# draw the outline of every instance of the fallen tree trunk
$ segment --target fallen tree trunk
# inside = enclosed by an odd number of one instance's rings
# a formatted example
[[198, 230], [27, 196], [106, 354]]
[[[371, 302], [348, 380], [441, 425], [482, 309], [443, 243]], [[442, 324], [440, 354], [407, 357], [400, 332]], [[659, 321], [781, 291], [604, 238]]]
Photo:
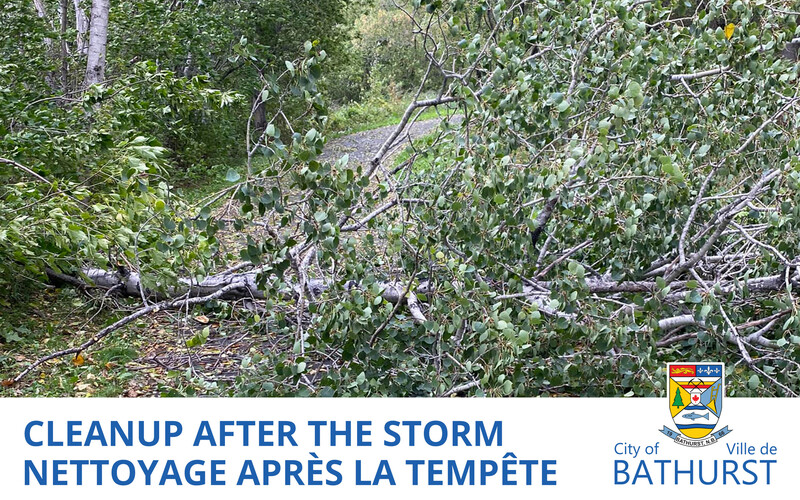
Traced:
[[[141, 308], [105, 328], [79, 346], [50, 354], [38, 359], [16, 377], [6, 382], [10, 384], [16, 383], [38, 366], [51, 359], [72, 354], [77, 354], [98, 342], [104, 337], [143, 316], [166, 310], [177, 310], [213, 300], [268, 299], [266, 292], [258, 286], [259, 276], [263, 269], [249, 264], [241, 264], [199, 281], [184, 278], [178, 280], [176, 284], [156, 291], [144, 286], [140, 274], [121, 268], [115, 271], [89, 267], [84, 268], [79, 276], [68, 275], [52, 270], [46, 271], [51, 283], [88, 289], [95, 288], [123, 296], [141, 298], [144, 304]], [[752, 293], [771, 293], [789, 286], [800, 286], [800, 273], [794, 265], [780, 274], [750, 279], [742, 282], [724, 281], [713, 283], [719, 292], [729, 294], [745, 286]], [[586, 279], [585, 283], [591, 293], [597, 295], [613, 295], [631, 293], [657, 293], [656, 281], [615, 281], [606, 277]], [[398, 306], [405, 305], [414, 322], [423, 323], [426, 319], [416, 294], [407, 284], [395, 282], [381, 282], [379, 293], [383, 299]], [[542, 312], [551, 316], [571, 318], [575, 315], [551, 309], [547, 302], [552, 293], [553, 282], [528, 280], [532, 284], [524, 286], [523, 293], [494, 296], [498, 300], [521, 298], [534, 302]], [[303, 284], [291, 284], [277, 290], [282, 299], [299, 299], [304, 295], [315, 300], [332, 287], [329, 281], [321, 279], [306, 279]], [[775, 323], [775, 317], [766, 326], [742, 339], [738, 333], [728, 332], [726, 339], [730, 342], [746, 342], [751, 345], [771, 346], [772, 342], [762, 337]], [[699, 324], [692, 314], [680, 314], [673, 317], [661, 319], [658, 324], [660, 331]], [[668, 302], [682, 302], [690, 291], [686, 282], [675, 281], [670, 285], [673, 290], [663, 298]], [[416, 289], [421, 293], [430, 293], [430, 283], [422, 282]], [[344, 290], [349, 291], [359, 288], [359, 284], [353, 281], [344, 284]]]
[[[131, 272], [124, 269], [113, 271], [96, 268], [84, 268], [80, 277], [68, 275], [48, 269], [47, 275], [52, 284], [73, 286], [81, 288], [99, 288], [128, 297], [142, 297], [148, 300], [159, 301], [182, 298], [199, 298], [211, 296], [223, 300], [234, 300], [242, 298], [263, 299], [268, 298], [265, 292], [258, 287], [258, 276], [262, 270], [257, 268], [244, 272], [224, 272], [210, 276], [199, 282], [184, 278], [178, 279], [178, 284], [160, 292], [144, 287], [139, 272]], [[383, 299], [392, 303], [406, 303], [414, 320], [421, 322], [425, 320], [416, 297], [404, 297], [405, 285], [397, 282], [382, 282], [380, 293]], [[315, 299], [330, 287], [330, 283], [321, 279], [309, 279], [306, 284], [307, 289]], [[292, 285], [279, 291], [281, 297], [287, 299], [298, 296], [300, 292], [300, 285]], [[345, 284], [344, 288], [349, 291], [358, 288], [358, 284], [352, 281]], [[423, 281], [418, 288], [419, 293], [427, 293], [428, 283]]]
[[111, 271], [94, 268], [86, 268], [81, 271], [89, 286], [109, 290], [113, 290], [121, 295], [131, 297], [144, 297], [145, 299], [160, 300], [183, 297], [205, 297], [216, 293], [223, 289], [227, 291], [217, 298], [224, 300], [229, 300], [247, 297], [257, 299], [266, 299], [265, 293], [258, 288], [256, 281], [258, 270], [239, 273], [222, 274], [211, 276], [199, 282], [184, 278], [179, 279], [177, 285], [171, 286], [161, 291], [157, 291], [144, 286], [139, 273], [125, 270]]

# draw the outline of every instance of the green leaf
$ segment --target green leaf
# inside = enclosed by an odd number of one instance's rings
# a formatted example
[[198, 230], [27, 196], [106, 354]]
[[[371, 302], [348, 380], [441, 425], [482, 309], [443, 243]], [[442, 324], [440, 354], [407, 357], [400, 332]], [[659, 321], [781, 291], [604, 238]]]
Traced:
[[693, 290], [686, 296], [685, 301], [687, 303], [701, 303], [702, 301], [702, 297], [698, 291], [697, 290]]
[[235, 170], [231, 168], [227, 171], [225, 179], [230, 183], [234, 183], [240, 180], [240, 174]]
[[185, 342], [187, 347], [193, 347], [200, 346], [206, 343], [210, 333], [210, 329], [207, 325], [202, 331], [198, 333]]
[[631, 81], [626, 89], [625, 96], [633, 100], [636, 107], [641, 106], [644, 100], [644, 97], [641, 85], [635, 81]]
[[685, 181], [683, 173], [679, 167], [674, 164], [671, 157], [662, 154], [659, 158], [661, 164], [661, 168], [663, 172], [669, 175], [675, 182], [681, 182]]

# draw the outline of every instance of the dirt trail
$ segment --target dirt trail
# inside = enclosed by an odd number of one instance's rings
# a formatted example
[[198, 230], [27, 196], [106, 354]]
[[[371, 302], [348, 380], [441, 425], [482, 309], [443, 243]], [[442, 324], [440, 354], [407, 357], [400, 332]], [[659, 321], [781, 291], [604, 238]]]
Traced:
[[[329, 140], [321, 157], [324, 160], [335, 160], [345, 154], [349, 154], [349, 163], [366, 165], [378, 151], [383, 144], [391, 135], [397, 125], [390, 125], [378, 128], [344, 136]], [[436, 128], [441, 119], [435, 118], [430, 120], [419, 121], [406, 128], [398, 138], [397, 145], [401, 146], [409, 140], [406, 134], [413, 139], [429, 134]]]

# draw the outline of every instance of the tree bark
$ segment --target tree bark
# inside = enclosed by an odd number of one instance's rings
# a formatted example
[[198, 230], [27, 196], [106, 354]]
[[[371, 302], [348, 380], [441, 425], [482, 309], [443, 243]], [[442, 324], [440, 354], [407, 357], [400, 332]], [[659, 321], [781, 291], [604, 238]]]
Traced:
[[80, 0], [73, 0], [75, 16], [75, 24], [77, 32], [76, 39], [76, 53], [84, 55], [87, 53], [87, 46], [85, 36], [88, 30], [89, 21], [80, 5]]
[[108, 27], [110, 4], [110, 0], [92, 0], [90, 33], [87, 66], [85, 78], [85, 86], [102, 83], [105, 79], [106, 54]]
[[[139, 273], [125, 269], [113, 271], [87, 267], [82, 270], [82, 277], [68, 275], [49, 269], [45, 270], [51, 283], [58, 286], [65, 285], [84, 289], [95, 288], [112, 291], [120, 295], [130, 297], [140, 297], [154, 301], [175, 300], [188, 297], [194, 298], [214, 296], [223, 300], [234, 300], [242, 298], [264, 299], [269, 297], [257, 286], [259, 268], [244, 272], [225, 272], [208, 277], [199, 282], [187, 279], [179, 279], [177, 285], [158, 292], [143, 287]], [[398, 282], [382, 282], [380, 294], [384, 300], [393, 303], [404, 303], [415, 321], [424, 322], [425, 318], [418, 300], [413, 291], [406, 294], [406, 285]], [[305, 286], [310, 295], [317, 298], [329, 287], [329, 283], [321, 279], [309, 279]], [[303, 291], [298, 283], [278, 291], [282, 297], [296, 297]], [[415, 290], [420, 293], [429, 293], [429, 283], [423, 281]], [[358, 283], [349, 282], [344, 286], [347, 291], [358, 288]]]
[[68, 0], [60, 0], [60, 27], [61, 39], [60, 43], [61, 55], [61, 78], [62, 90], [65, 94], [69, 91], [68, 78], [68, 53], [66, 37], [68, 18], [67, 12]]

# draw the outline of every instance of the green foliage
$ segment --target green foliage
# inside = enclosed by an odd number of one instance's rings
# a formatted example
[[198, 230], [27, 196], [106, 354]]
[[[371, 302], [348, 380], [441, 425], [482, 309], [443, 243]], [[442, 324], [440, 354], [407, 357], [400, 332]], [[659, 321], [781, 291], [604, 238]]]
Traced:
[[[415, 23], [424, 22], [424, 18], [399, 10], [391, 2], [379, 2], [368, 8], [354, 1], [346, 11], [347, 22], [352, 25], [348, 38], [339, 45], [339, 50], [330, 54], [334, 63], [327, 68], [322, 84], [326, 97], [331, 103], [345, 107], [351, 103], [358, 103], [370, 109], [377, 103], [379, 113], [382, 108], [380, 100], [387, 97], [394, 99], [398, 96], [416, 91], [428, 66], [426, 51], [433, 51], [434, 42], [440, 41], [437, 34], [425, 41], [414, 36]], [[427, 80], [424, 90], [432, 90], [441, 85], [441, 79], [434, 75]]]
[[47, 267], [73, 271], [82, 261], [106, 265], [111, 257], [163, 264], [172, 258], [147, 250], [151, 246], [174, 244], [172, 233], [179, 230], [164, 214], [180, 212], [183, 208], [182, 201], [174, 197], [169, 182], [167, 150], [157, 141], [138, 134], [155, 134], [175, 148], [189, 148], [202, 139], [193, 133], [199, 129], [184, 125], [194, 120], [210, 119], [211, 114], [228, 106], [238, 98], [235, 94], [208, 88], [201, 78], [179, 79], [169, 72], [159, 72], [153, 64], [139, 63], [130, 75], [107, 87], [94, 87], [84, 94], [78, 103], [63, 108], [52, 100], [22, 106], [24, 100], [7, 102], [6, 110], [19, 106], [11, 130], [0, 139], [0, 151], [41, 174], [48, 182], [21, 177], [20, 172], [4, 163], [0, 177], [6, 180], [0, 191], [0, 253], [7, 257], [0, 260], [0, 280], [9, 279], [22, 268], [40, 273]]
[[[11, 159], [44, 176], [48, 182], [34, 181], [9, 164], [0, 164], [0, 255], [0, 284], [22, 269], [39, 274], [45, 267], [75, 270], [85, 261], [105, 265], [113, 254], [162, 265], [173, 261], [158, 245], [174, 246], [190, 236], [173, 234], [187, 229], [186, 223], [176, 223], [172, 216], [185, 208], [170, 186], [175, 179], [195, 177], [216, 159], [242, 154], [240, 139], [249, 110], [242, 95], [231, 89], [253, 85], [255, 65], [241, 64], [241, 56], [256, 57], [241, 50], [229, 52], [251, 40], [251, 45], [272, 64], [298, 51], [306, 37], [318, 33], [322, 42], [335, 48], [344, 34], [336, 25], [344, 4], [338, 0], [299, 4], [295, 2], [259, 1], [231, 11], [231, 2], [219, 1], [192, 3], [167, 9], [158, 1], [115, 3], [112, 9], [109, 34], [107, 84], [81, 92], [70, 89], [80, 87], [84, 64], [78, 50], [68, 62], [68, 81], [59, 83], [58, 62], [45, 43], [57, 43], [46, 19], [38, 18], [31, 2], [11, 2], [0, 13], [4, 28], [0, 36], [0, 51], [4, 61], [0, 69], [0, 157]], [[213, 239], [196, 255], [207, 255], [213, 247]], [[68, 46], [74, 45], [74, 32], [69, 31]], [[297, 15], [304, 7], [311, 17]]]
[[[245, 394], [433, 395], [470, 380], [479, 382], [478, 394], [531, 396], [563, 393], [588, 396], [663, 395], [664, 362], [675, 360], [723, 360], [729, 364], [729, 394], [763, 394], [763, 376], [736, 365], [743, 353], [731, 340], [731, 323], [744, 335], [753, 334], [752, 320], [778, 314], [788, 319], [775, 326], [767, 352], [758, 346], [747, 347], [760, 371], [787, 387], [797, 389], [798, 337], [791, 286], [773, 293], [750, 294], [742, 280], [788, 272], [772, 250], [747, 245], [756, 256], [742, 261], [747, 270], [730, 279], [732, 270], [698, 269], [701, 281], [647, 273], [677, 258], [680, 232], [689, 223], [690, 252], [698, 251], [719, 219], [730, 202], [724, 195], [702, 202], [696, 228], [686, 218], [711, 169], [710, 193], [748, 192], [769, 168], [779, 168], [785, 177], [757, 194], [769, 210], [754, 209], [737, 215], [737, 224], [758, 229], [759, 237], [784, 255], [796, 256], [799, 235], [797, 114], [781, 116], [779, 126], [756, 130], [796, 95], [798, 65], [780, 58], [782, 43], [797, 36], [796, 26], [763, 5], [741, 5], [729, 12], [723, 2], [710, 2], [691, 23], [670, 23], [670, 5], [626, 2], [538, 2], [513, 11], [503, 1], [429, 3], [461, 51], [453, 51], [456, 68], [477, 67], [468, 81], [451, 80], [451, 93], [464, 101], [470, 130], [446, 134], [407, 181], [368, 181], [360, 165], [318, 163], [304, 141], [294, 141], [285, 163], [296, 188], [306, 193], [307, 213], [276, 211], [276, 228], [286, 234], [286, 242], [265, 242], [260, 258], [266, 262], [284, 262], [295, 246], [317, 244], [320, 263], [336, 285], [315, 308], [304, 339], [297, 338], [298, 326], [277, 315], [278, 330], [295, 338], [294, 351], [263, 359], [256, 375], [241, 382]], [[418, 324], [383, 300], [373, 284], [387, 279], [416, 280], [422, 275], [436, 286], [427, 296], [426, 322]], [[342, 231], [335, 214], [356, 212], [361, 218], [391, 200], [395, 189], [408, 198], [426, 200], [370, 221], [366, 234], [356, 237]], [[697, 99], [670, 75], [702, 71], [730, 64], [733, 73], [692, 83]], [[695, 319], [684, 336], [660, 330], [659, 320], [684, 313]], [[531, 237], [546, 200], [558, 195], [544, 238], [534, 244]], [[596, 291], [599, 283], [653, 283], [611, 294]], [[744, 242], [734, 231], [714, 245], [714, 252], [726, 252]], [[288, 192], [261, 208], [257, 189], [251, 203], [263, 212], [290, 204]], [[545, 290], [532, 300], [497, 298], [524, 292], [531, 282]], [[722, 18], [738, 27], [729, 41], [715, 19]], [[342, 352], [331, 366], [312, 353]], [[368, 339], [387, 320], [390, 325], [371, 347]], [[343, 292], [341, 283], [360, 282], [361, 291]], [[314, 389], [303, 379], [307, 369], [315, 373]], [[558, 250], [541, 251], [548, 236]], [[767, 390], [782, 394], [780, 385]]]

